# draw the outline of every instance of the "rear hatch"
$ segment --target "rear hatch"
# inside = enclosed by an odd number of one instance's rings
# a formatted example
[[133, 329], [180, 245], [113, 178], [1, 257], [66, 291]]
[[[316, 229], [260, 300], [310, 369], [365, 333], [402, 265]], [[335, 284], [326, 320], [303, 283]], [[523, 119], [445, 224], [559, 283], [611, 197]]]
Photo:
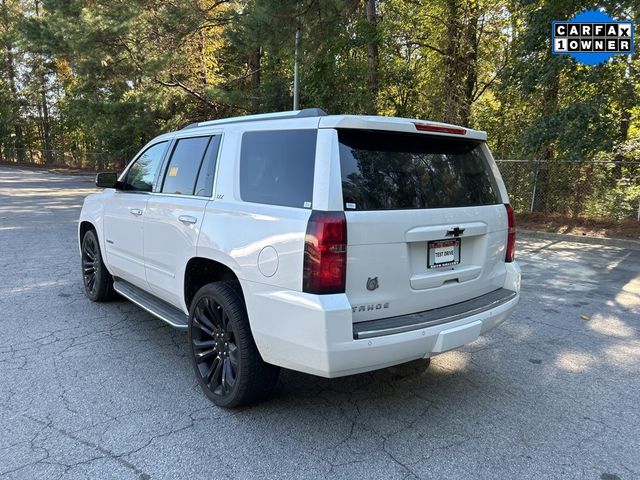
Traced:
[[502, 180], [495, 178], [482, 141], [465, 137], [344, 128], [337, 129], [338, 135], [344, 208], [347, 224], [347, 257], [346, 292], [353, 310], [353, 321], [358, 322], [414, 313], [462, 302], [503, 287], [506, 272], [504, 261], [507, 224], [507, 215], [498, 183]]

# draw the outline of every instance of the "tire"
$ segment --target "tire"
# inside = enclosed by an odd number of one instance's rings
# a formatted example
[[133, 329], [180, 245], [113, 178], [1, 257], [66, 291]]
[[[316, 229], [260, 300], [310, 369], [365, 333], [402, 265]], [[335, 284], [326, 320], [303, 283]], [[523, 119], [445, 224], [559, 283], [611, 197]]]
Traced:
[[255, 402], [265, 398], [273, 391], [279, 372], [279, 368], [264, 362], [259, 354], [252, 335], [244, 302], [235, 285], [231, 282], [216, 282], [204, 286], [196, 294], [192, 302], [189, 315], [188, 330], [192, 363], [198, 383], [207, 397], [220, 407], [231, 408]]
[[113, 288], [113, 279], [103, 262], [101, 255], [98, 239], [95, 230], [88, 230], [83, 237], [81, 247], [81, 270], [84, 288], [86, 296], [93, 302], [101, 302], [110, 300], [114, 298], [116, 294]]

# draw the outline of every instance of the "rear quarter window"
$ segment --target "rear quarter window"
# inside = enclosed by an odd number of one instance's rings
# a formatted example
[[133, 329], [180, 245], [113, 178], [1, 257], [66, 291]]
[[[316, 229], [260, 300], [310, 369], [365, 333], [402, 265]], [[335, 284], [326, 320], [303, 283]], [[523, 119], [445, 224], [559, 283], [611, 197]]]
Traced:
[[344, 206], [346, 210], [379, 210], [440, 208], [488, 205], [500, 203], [497, 187], [479, 141], [426, 135], [376, 131], [341, 129], [338, 133]]
[[310, 208], [313, 194], [313, 183], [317, 130], [294, 130], [247, 132], [243, 134], [240, 158], [240, 194], [243, 201], [275, 205], [304, 208]]

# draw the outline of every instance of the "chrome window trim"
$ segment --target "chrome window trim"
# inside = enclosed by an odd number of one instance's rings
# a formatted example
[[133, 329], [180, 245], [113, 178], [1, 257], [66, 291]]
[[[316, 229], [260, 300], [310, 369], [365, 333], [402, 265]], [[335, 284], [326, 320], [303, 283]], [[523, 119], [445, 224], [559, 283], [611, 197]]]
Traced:
[[[213, 200], [215, 197], [215, 193], [221, 154], [224, 138], [224, 130], [220, 129], [219, 130], [204, 132], [197, 134], [189, 134], [186, 131], [184, 135], [176, 135], [170, 139], [170, 144], [163, 159], [161, 169], [157, 179], [151, 192], [146, 192], [153, 195], [168, 196], [183, 198], [192, 198]], [[213, 180], [212, 193], [211, 197], [188, 194], [178, 194], [166, 193], [159, 191], [154, 191], [162, 188], [166, 174], [166, 172], [169, 167], [171, 159], [176, 144], [179, 140], [202, 137], [210, 137], [210, 143], [215, 136], [219, 136], [220, 140], [216, 157], [216, 163]], [[201, 168], [204, 161], [204, 156], [199, 167]], [[204, 153], [206, 154], [206, 148]]]

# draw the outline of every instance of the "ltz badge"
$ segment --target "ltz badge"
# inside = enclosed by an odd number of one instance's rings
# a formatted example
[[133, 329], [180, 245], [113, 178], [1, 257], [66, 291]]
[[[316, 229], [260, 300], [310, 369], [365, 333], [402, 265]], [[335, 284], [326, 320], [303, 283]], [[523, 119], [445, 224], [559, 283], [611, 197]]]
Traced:
[[630, 21], [618, 21], [613, 19], [605, 13], [597, 10], [589, 10], [576, 15], [573, 19], [566, 21], [552, 21], [552, 53], [557, 54], [566, 54], [587, 65], [596, 65], [605, 61], [615, 54], [631, 54], [634, 50], [634, 24]]

